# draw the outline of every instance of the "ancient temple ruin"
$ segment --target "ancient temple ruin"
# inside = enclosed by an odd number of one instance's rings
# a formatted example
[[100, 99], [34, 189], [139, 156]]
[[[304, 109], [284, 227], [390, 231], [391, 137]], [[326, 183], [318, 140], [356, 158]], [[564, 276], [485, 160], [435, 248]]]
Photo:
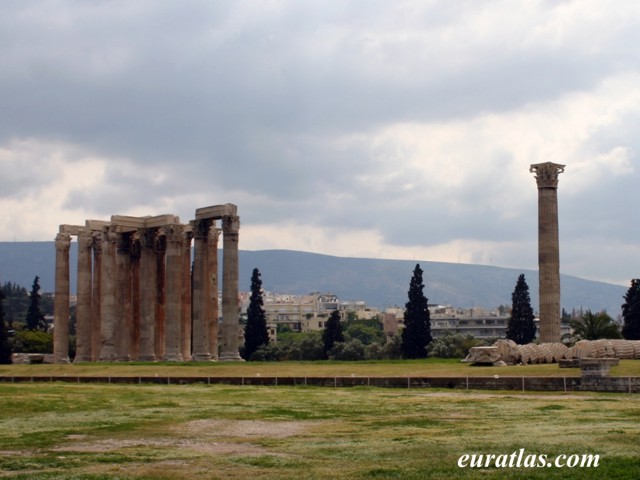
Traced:
[[[54, 359], [56, 363], [68, 363], [70, 306], [69, 253], [72, 235], [78, 239], [76, 324], [76, 354], [74, 362], [107, 361], [207, 361], [211, 360], [232, 361], [241, 360], [238, 349], [239, 309], [238, 270], [238, 250], [239, 220], [235, 204], [224, 204], [196, 209], [194, 220], [185, 225], [174, 215], [136, 217], [115, 215], [109, 221], [87, 220], [84, 226], [61, 225], [55, 242], [56, 256], [54, 322]], [[222, 321], [219, 326], [218, 277], [218, 243], [220, 232], [223, 238]], [[193, 241], [193, 269], [191, 269], [191, 249]]]

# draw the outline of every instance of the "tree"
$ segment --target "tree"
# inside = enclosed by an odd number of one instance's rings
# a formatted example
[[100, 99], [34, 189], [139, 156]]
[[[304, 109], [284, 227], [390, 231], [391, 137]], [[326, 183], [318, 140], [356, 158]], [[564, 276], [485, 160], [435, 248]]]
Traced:
[[604, 311], [594, 314], [588, 309], [581, 317], [571, 320], [570, 325], [573, 330], [573, 335], [577, 340], [617, 339], [621, 337], [619, 327], [609, 315]]
[[5, 321], [7, 322], [9, 329], [13, 329], [15, 325], [19, 323], [24, 324], [29, 304], [29, 296], [27, 290], [23, 287], [8, 282], [3, 284], [1, 289], [4, 295], [5, 300], [4, 307]]
[[640, 340], [640, 279], [631, 279], [631, 285], [624, 297], [625, 302], [622, 306], [623, 325], [622, 330], [622, 336], [628, 340]]
[[338, 310], [334, 310], [325, 324], [325, 326], [322, 337], [324, 358], [328, 358], [329, 351], [333, 348], [336, 343], [345, 341], [342, 331], [342, 327], [340, 321], [341, 318]]
[[427, 347], [432, 340], [430, 328], [430, 316], [428, 308], [428, 301], [423, 292], [424, 288], [423, 279], [423, 272], [418, 263], [414, 270], [408, 293], [408, 301], [405, 305], [404, 320], [404, 328], [402, 331], [402, 342], [401, 347], [403, 358], [427, 358]]
[[9, 342], [7, 326], [6, 326], [4, 318], [4, 313], [3, 302], [5, 297], [4, 293], [0, 289], [0, 364], [12, 364], [12, 350], [10, 342]]
[[263, 306], [261, 273], [254, 267], [251, 279], [251, 292], [249, 305], [247, 309], [247, 323], [245, 329], [245, 340], [244, 353], [245, 359], [250, 360], [253, 353], [263, 346], [269, 344], [269, 337], [266, 320], [265, 312]]
[[515, 288], [512, 294], [512, 307], [511, 316], [508, 322], [506, 337], [518, 344], [527, 344], [533, 341], [536, 335], [536, 326], [534, 322], [534, 316], [530, 301], [529, 288], [525, 280], [524, 274], [519, 275]]
[[30, 302], [26, 320], [26, 328], [29, 330], [40, 330], [46, 332], [47, 327], [44, 315], [40, 308], [40, 303], [41, 297], [39, 292], [40, 288], [38, 275], [36, 276], [33, 283], [31, 293], [30, 291], [29, 298]]

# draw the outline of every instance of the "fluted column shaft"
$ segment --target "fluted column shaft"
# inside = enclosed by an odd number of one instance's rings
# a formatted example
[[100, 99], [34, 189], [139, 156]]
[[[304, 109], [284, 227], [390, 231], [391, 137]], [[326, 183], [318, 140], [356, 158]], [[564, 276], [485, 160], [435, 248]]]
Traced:
[[131, 324], [129, 331], [130, 335], [129, 345], [129, 355], [131, 360], [138, 360], [140, 344], [140, 257], [141, 251], [139, 239], [136, 234], [132, 240], [131, 251]]
[[209, 319], [209, 332], [210, 351], [212, 358], [217, 360], [219, 348], [218, 343], [219, 331], [219, 327], [218, 274], [218, 243], [220, 231], [216, 226], [214, 221], [209, 231], [207, 252], [208, 254], [208, 281], [209, 309], [208, 313]]
[[539, 339], [542, 343], [561, 341], [560, 314], [560, 284], [559, 251], [558, 208], [557, 196], [558, 174], [564, 172], [564, 166], [548, 162], [540, 164], [532, 165], [530, 170], [536, 173], [536, 177], [538, 188], [538, 237], [539, 271]]
[[92, 247], [93, 241], [90, 231], [84, 230], [78, 234], [77, 288], [76, 319], [76, 354], [74, 363], [91, 361], [92, 299]]
[[92, 274], [92, 309], [91, 332], [91, 357], [92, 361], [98, 361], [101, 347], [101, 296], [102, 264], [102, 232], [93, 231], [92, 234], [92, 244], [94, 259], [94, 266]]
[[182, 352], [183, 360], [187, 361], [191, 360], [191, 346], [192, 324], [192, 310], [191, 306], [192, 302], [191, 287], [191, 245], [193, 234], [190, 230], [183, 232], [182, 277], [183, 275], [181, 310], [182, 323], [181, 327], [182, 331]]
[[101, 296], [100, 313], [101, 311], [101, 335], [102, 339], [99, 359], [102, 361], [112, 361], [116, 360], [115, 341], [116, 317], [116, 246], [117, 234], [107, 227], [103, 233], [102, 246]]
[[183, 248], [182, 244], [183, 240], [181, 225], [176, 225], [165, 228], [166, 235], [166, 284], [165, 331], [165, 348], [163, 360], [168, 361], [182, 361], [182, 310], [181, 305], [183, 294], [183, 290], [182, 286], [183, 280]]
[[155, 330], [154, 328], [155, 342], [155, 357], [159, 360], [164, 357], [165, 349], [165, 297], [166, 265], [165, 261], [166, 253], [166, 236], [158, 232], [156, 239], [156, 283], [155, 285], [156, 299]]
[[207, 219], [192, 222], [194, 233], [194, 255], [193, 278], [193, 300], [192, 313], [193, 317], [192, 332], [192, 343], [193, 352], [192, 359], [195, 361], [207, 361], [211, 360], [210, 344], [209, 313], [210, 309], [209, 305], [208, 274], [208, 237], [211, 221]]
[[131, 253], [131, 234], [122, 234], [117, 237], [116, 252], [116, 306], [117, 304], [115, 323], [115, 353], [117, 361], [126, 361], [130, 360], [130, 334], [132, 315]]
[[69, 358], [68, 354], [69, 346], [69, 326], [70, 308], [69, 304], [70, 296], [69, 269], [69, 252], [71, 239], [69, 234], [59, 233], [56, 238], [55, 242], [56, 254], [55, 288], [54, 309], [54, 363], [69, 363]]
[[241, 361], [242, 359], [239, 354], [238, 343], [239, 319], [239, 301], [238, 266], [239, 218], [236, 214], [222, 217], [223, 241], [223, 293], [222, 344], [222, 351], [220, 357], [220, 361]]
[[155, 327], [156, 305], [156, 277], [155, 230], [151, 229], [142, 229], [140, 232], [140, 277], [139, 281], [140, 301], [140, 327], [139, 350], [138, 360], [143, 361], [155, 361]]

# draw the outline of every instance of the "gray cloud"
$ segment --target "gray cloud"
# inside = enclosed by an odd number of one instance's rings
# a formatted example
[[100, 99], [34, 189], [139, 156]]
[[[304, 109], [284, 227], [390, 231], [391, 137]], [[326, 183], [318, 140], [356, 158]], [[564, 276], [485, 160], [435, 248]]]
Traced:
[[[585, 126], [576, 124], [579, 113], [567, 114], [566, 103], [579, 112], [573, 97], [602, 95], [612, 78], [637, 75], [640, 12], [634, 2], [618, 2], [616, 12], [595, 10], [591, 17], [577, 2], [551, 2], [521, 5], [472, 2], [353, 2], [291, 2], [269, 3], [188, 1], [179, 3], [107, 1], [80, 3], [61, 1], [6, 1], [0, 21], [0, 107], [0, 148], [8, 149], [16, 139], [63, 143], [108, 163], [97, 185], [70, 185], [61, 206], [68, 210], [80, 206], [101, 215], [160, 205], [186, 209], [190, 198], [208, 193], [223, 203], [241, 197], [243, 225], [285, 222], [326, 227], [339, 231], [376, 231], [389, 247], [435, 246], [453, 241], [529, 242], [535, 233], [535, 182], [527, 172], [529, 163], [549, 160], [564, 163], [566, 159], [544, 156], [566, 154], [588, 162], [575, 170], [569, 165], [560, 185], [561, 231], [569, 251], [585, 253], [583, 246], [613, 238], [627, 246], [637, 238], [638, 228], [631, 220], [637, 200], [637, 88], [627, 86], [630, 106]], [[52, 174], [15, 169], [15, 154], [9, 170], [4, 170], [0, 185], [5, 198], [21, 194], [21, 183], [36, 193]], [[606, 153], [623, 148], [630, 166], [623, 175], [608, 174]], [[600, 159], [598, 181], [584, 190], [570, 180], [589, 168], [590, 159]], [[519, 253], [498, 247], [492, 258], [513, 265]], [[558, 118], [565, 121], [546, 142], [539, 139]], [[567, 264], [597, 276], [569, 254]], [[631, 274], [628, 266], [606, 275], [611, 279]], [[397, 125], [418, 126], [410, 139]]]

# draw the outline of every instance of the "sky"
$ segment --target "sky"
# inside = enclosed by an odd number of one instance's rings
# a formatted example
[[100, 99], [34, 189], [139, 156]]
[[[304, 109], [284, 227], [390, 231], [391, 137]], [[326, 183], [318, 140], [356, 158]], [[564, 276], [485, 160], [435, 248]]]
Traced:
[[567, 165], [558, 186], [561, 273], [623, 285], [640, 276], [640, 130], [640, 1], [600, 1], [356, 0], [288, 1], [196, 0], [52, 1], [4, 0], [0, 10], [0, 241], [53, 241], [60, 224], [84, 224], [86, 219], [109, 219], [111, 215], [178, 215], [183, 223], [195, 218], [195, 208], [226, 203], [238, 205], [241, 250], [290, 249], [341, 256], [469, 263], [528, 269], [537, 269], [537, 186], [530, 164], [552, 162]]

